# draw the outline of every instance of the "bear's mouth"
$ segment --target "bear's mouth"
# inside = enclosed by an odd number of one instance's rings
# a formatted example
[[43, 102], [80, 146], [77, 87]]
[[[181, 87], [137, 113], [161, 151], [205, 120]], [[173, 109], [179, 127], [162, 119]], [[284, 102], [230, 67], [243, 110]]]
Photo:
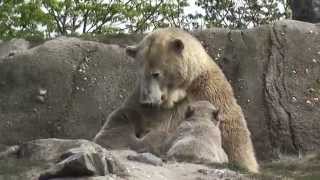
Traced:
[[171, 109], [175, 107], [179, 104], [184, 103], [182, 102], [186, 101], [187, 98], [185, 97], [181, 99], [176, 100], [178, 101], [174, 101], [168, 102], [170, 101], [165, 101], [161, 104], [161, 108], [166, 109]]
[[161, 104], [155, 103], [150, 103], [140, 102], [140, 105], [145, 108], [160, 108], [161, 106]]
[[150, 103], [140, 102], [140, 104], [143, 108], [158, 109], [170, 109], [174, 107], [177, 102], [169, 102], [166, 100], [164, 101], [163, 101], [160, 103]]
[[167, 93], [163, 93], [159, 98], [151, 98], [147, 96], [142, 96], [144, 97], [140, 99], [140, 103], [142, 107], [147, 108], [153, 108], [170, 109], [174, 108], [176, 105], [182, 102], [187, 98], [186, 91], [181, 89], [176, 89]]

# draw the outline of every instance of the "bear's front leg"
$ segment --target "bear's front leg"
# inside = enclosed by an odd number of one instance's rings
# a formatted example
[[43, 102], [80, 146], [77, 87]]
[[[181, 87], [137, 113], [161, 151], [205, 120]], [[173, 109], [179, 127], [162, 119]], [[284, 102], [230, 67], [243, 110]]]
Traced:
[[106, 148], [113, 149], [129, 149], [134, 150], [138, 152], [149, 152], [157, 155], [161, 155], [168, 133], [158, 130], [154, 129], [146, 130], [142, 122], [143, 120], [141, 115], [136, 111], [132, 109], [126, 108], [120, 108], [110, 114], [105, 124], [97, 134], [93, 140], [96, 143]]
[[166, 145], [169, 135], [169, 133], [164, 131], [154, 129], [149, 132], [143, 137], [141, 139], [141, 143], [140, 147], [135, 150], [138, 152], [148, 152], [158, 156], [163, 156], [166, 152], [167, 148]]
[[129, 109], [121, 108], [111, 113], [108, 118], [104, 125], [96, 135], [93, 140], [96, 143], [106, 148], [113, 149], [134, 149], [142, 146], [141, 142], [136, 136], [136, 132], [137, 126], [136, 122], [140, 120], [135, 118], [140, 118], [138, 113]]
[[241, 112], [242, 112], [238, 105], [238, 110], [234, 111], [228, 111], [230, 112], [223, 115], [225, 120], [221, 122], [222, 141], [222, 145], [228, 155], [230, 162], [240, 166], [246, 169], [251, 172], [255, 173], [259, 173], [259, 166], [256, 159], [254, 149], [251, 138], [250, 131], [248, 130], [246, 122]]

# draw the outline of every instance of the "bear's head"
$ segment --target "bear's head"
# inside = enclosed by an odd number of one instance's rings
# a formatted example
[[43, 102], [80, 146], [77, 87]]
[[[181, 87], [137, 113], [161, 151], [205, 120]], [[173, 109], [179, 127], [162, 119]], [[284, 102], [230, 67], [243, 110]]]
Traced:
[[193, 102], [188, 105], [186, 110], [185, 113], [185, 119], [190, 121], [195, 120], [201, 120], [206, 119], [210, 120], [217, 126], [219, 126], [220, 122], [220, 119], [218, 118], [219, 110], [213, 105], [208, 101], [195, 101], [197, 102]]
[[127, 47], [125, 52], [132, 57], [140, 64], [141, 69], [140, 82], [140, 102], [142, 105], [153, 106], [157, 106], [165, 108], [172, 108], [177, 103], [186, 98], [188, 86], [189, 86], [195, 73], [199, 71], [197, 68], [199, 67], [198, 63], [194, 62], [194, 58], [198, 61], [196, 53], [200, 48], [200, 53], [203, 53], [202, 47], [198, 41], [194, 39], [191, 35], [181, 30], [172, 28], [168, 28], [164, 29], [160, 29], [153, 32], [146, 36], [141, 42], [136, 45]]

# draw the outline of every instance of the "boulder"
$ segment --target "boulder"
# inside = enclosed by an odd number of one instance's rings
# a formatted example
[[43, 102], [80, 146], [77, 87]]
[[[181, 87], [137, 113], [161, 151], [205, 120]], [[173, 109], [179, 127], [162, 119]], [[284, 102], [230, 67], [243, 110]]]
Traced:
[[18, 151], [10, 153], [0, 159], [0, 179], [10, 179], [45, 180], [54, 178], [83, 177], [95, 177], [93, 176], [116, 177], [125, 177], [128, 173], [123, 164], [120, 163], [118, 159], [113, 156], [112, 153], [106, 150], [100, 146], [92, 142], [85, 140], [73, 140], [51, 139], [40, 139], [38, 140], [26, 142], [20, 145]]
[[17, 53], [19, 53], [23, 51], [28, 49], [30, 47], [30, 43], [27, 41], [23, 39], [11, 39], [13, 40], [3, 42], [3, 41], [0, 40], [0, 58], [6, 57], [7, 56], [11, 56]]
[[107, 151], [96, 144], [92, 143], [85, 142], [79, 146], [72, 149], [68, 149], [62, 153], [58, 161], [58, 163], [54, 164], [51, 168], [46, 170], [46, 171], [41, 173], [39, 180], [46, 180], [58, 177], [79, 177], [102, 176], [107, 176], [110, 174], [115, 174], [123, 176], [127, 176], [127, 172], [123, 165], [116, 159]]
[[[21, 179], [28, 180], [110, 180], [114, 179], [121, 180], [142, 180], [151, 179], [155, 180], [172, 179], [183, 179], [187, 180], [215, 178], [213, 179], [247, 179], [246, 176], [234, 171], [222, 168], [218, 169], [208, 167], [198, 164], [181, 163], [171, 162], [166, 163], [161, 166], [156, 166], [145, 161], [145, 158], [159, 161], [154, 155], [148, 154], [140, 155], [132, 151], [126, 150], [119, 150], [109, 151], [94, 143], [86, 140], [46, 139], [37, 140], [26, 142], [19, 146], [19, 151], [8, 155], [0, 160], [0, 180], [19, 180]], [[129, 160], [126, 157], [140, 157], [144, 156], [143, 161]]]
[[0, 59], [0, 144], [11, 145], [35, 139], [55, 137], [84, 138], [89, 139], [93, 138], [104, 122], [109, 113], [121, 104], [135, 84], [136, 78], [136, 69], [134, 64], [131, 60], [127, 58], [122, 48], [116, 45], [107, 45], [94, 42], [84, 41], [74, 38], [66, 38], [62, 37], [54, 40], [48, 41], [43, 44], [27, 50], [21, 53]]

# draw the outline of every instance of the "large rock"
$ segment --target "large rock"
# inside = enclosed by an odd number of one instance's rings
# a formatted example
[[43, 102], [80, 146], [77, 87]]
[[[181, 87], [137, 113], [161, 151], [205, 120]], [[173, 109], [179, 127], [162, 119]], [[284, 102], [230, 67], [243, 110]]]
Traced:
[[94, 42], [84, 41], [74, 38], [58, 38], [18, 54], [4, 58], [0, 62], [0, 144], [13, 144], [39, 138], [60, 137], [71, 137], [92, 139], [102, 125], [110, 112], [121, 104], [123, 100], [134, 86], [136, 79], [136, 72], [132, 62], [126, 58], [123, 48], [121, 48], [116, 45], [107, 45]]
[[219, 63], [234, 88], [236, 96], [246, 116], [258, 157], [264, 159], [285, 154], [296, 154], [304, 152], [317, 150], [320, 146], [320, 75], [320, 27], [316, 25], [297, 21], [280, 21], [272, 25], [240, 31], [229, 31], [218, 29], [213, 29], [196, 33], [196, 36], [201, 40], [211, 56]]
[[[212, 57], [222, 68], [234, 88], [236, 96], [243, 109], [250, 129], [257, 154], [260, 159], [268, 159], [286, 154], [297, 154], [316, 150], [320, 148], [320, 56], [320, 27], [314, 24], [292, 21], [281, 21], [274, 24], [246, 30], [211, 29], [193, 33], [204, 45]], [[115, 45], [109, 45], [72, 38], [59, 38], [9, 57], [0, 60], [0, 144], [12, 145], [27, 140], [51, 137], [82, 138], [91, 139], [101, 126], [110, 112], [121, 104], [133, 87], [136, 81], [137, 67], [125, 56], [123, 48]], [[125, 44], [126, 39], [112, 39], [108, 42]]]
[[19, 146], [16, 152], [9, 153], [5, 156], [0, 158], [0, 179], [6, 179], [45, 180], [54, 178], [77, 177], [87, 177], [102, 176], [106, 178], [110, 177], [121, 179], [128, 175], [127, 170], [124, 165], [119, 162], [119, 159], [112, 155], [113, 154], [100, 146], [92, 142], [85, 140], [73, 140], [51, 139], [40, 139], [35, 141], [26, 142]]
[[0, 40], [0, 58], [2, 58], [10, 55], [10, 56], [16, 53], [18, 53], [22, 51], [26, 50], [30, 47], [30, 43], [27, 41], [23, 39], [11, 39], [13, 40], [3, 42], [3, 41]]
[[[61, 153], [61, 155], [56, 164], [52, 165], [53, 166], [40, 174], [39, 180], [46, 180], [54, 178], [71, 177], [81, 177], [104, 176], [108, 176], [112, 174], [115, 174], [123, 177], [128, 175], [128, 173], [124, 166], [115, 158], [113, 157], [111, 153], [101, 147], [101, 146], [85, 141], [77, 147], [65, 150], [65, 152], [58, 152], [52, 153], [50, 150], [48, 156], [50, 156]], [[71, 143], [67, 141], [64, 146]], [[59, 147], [60, 144], [58, 144], [58, 149], [61, 150]], [[19, 154], [22, 154], [20, 149]], [[39, 154], [41, 155], [47, 152]], [[36, 154], [35, 152], [32, 153]], [[61, 142], [64, 143], [64, 141]]]
[[0, 160], [0, 180], [79, 180], [142, 180], [151, 179], [155, 180], [172, 179], [183, 179], [187, 180], [202, 179], [215, 179], [219, 180], [230, 179], [248, 179], [243, 175], [234, 171], [226, 169], [220, 169], [212, 168], [197, 164], [181, 163], [171, 162], [158, 166], [152, 165], [144, 161], [140, 162], [130, 160], [126, 157], [137, 157], [138, 155], [132, 151], [108, 151], [96, 144], [92, 142], [84, 140], [41, 139], [24, 143], [20, 146], [18, 151], [8, 155]]

